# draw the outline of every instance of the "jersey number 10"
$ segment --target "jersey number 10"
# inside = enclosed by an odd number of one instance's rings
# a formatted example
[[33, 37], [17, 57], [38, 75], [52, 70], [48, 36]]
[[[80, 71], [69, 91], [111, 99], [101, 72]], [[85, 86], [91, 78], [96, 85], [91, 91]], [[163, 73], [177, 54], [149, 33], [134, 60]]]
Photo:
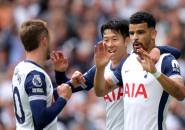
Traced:
[[23, 110], [22, 103], [21, 101], [19, 92], [17, 87], [14, 87], [13, 93], [13, 97], [15, 110], [16, 118], [19, 123], [22, 124], [25, 122], [25, 114]]

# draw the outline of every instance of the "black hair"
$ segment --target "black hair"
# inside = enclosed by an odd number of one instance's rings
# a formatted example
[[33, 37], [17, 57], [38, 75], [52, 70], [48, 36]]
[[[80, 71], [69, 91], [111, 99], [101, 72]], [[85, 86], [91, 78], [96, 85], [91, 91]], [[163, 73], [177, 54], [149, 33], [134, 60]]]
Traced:
[[129, 36], [129, 26], [128, 28], [129, 22], [126, 20], [111, 20], [101, 26], [101, 34], [103, 38], [104, 31], [107, 29], [110, 29], [121, 34], [122, 36], [127, 37]]
[[134, 13], [132, 16], [131, 14], [130, 20], [130, 24], [134, 24], [147, 23], [147, 26], [150, 28], [151, 27], [155, 28], [156, 24], [156, 21], [152, 14], [151, 14], [148, 12], [141, 11]]

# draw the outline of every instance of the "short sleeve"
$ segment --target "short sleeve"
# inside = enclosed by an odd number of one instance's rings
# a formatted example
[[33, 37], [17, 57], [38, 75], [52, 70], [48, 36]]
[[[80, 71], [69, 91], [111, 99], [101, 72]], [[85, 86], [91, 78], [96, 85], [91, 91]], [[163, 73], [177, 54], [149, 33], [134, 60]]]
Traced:
[[168, 76], [168, 77], [175, 76], [180, 76], [180, 67], [177, 61], [174, 57], [175, 56], [169, 55], [167, 56], [165, 56], [162, 62], [162, 66], [161, 69], [162, 73]]
[[29, 101], [36, 100], [46, 100], [46, 86], [45, 75], [42, 73], [38, 71], [34, 71], [36, 70], [32, 71], [27, 75], [27, 76], [25, 80], [25, 90], [28, 95], [29, 99]]

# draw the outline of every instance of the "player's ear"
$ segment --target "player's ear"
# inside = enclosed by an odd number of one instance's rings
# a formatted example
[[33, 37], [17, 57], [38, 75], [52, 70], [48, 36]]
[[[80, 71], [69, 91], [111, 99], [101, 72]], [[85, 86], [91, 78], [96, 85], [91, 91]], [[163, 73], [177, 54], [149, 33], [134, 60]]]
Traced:
[[42, 44], [44, 46], [49, 46], [47, 45], [48, 43], [48, 38], [46, 36], [42, 35], [40, 38], [40, 44]]
[[130, 40], [129, 36], [127, 37], [125, 37], [125, 46], [128, 46], [130, 44]]

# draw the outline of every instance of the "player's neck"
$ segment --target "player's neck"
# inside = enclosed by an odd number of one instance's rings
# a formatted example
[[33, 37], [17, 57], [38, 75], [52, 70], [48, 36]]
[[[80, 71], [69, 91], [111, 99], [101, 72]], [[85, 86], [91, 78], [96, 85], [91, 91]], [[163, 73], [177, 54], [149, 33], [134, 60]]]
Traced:
[[112, 60], [111, 61], [112, 68], [116, 68], [120, 63], [122, 60], [122, 59], [126, 59], [128, 56], [128, 54], [126, 52], [125, 54], [116, 59]]
[[42, 67], [44, 67], [45, 61], [44, 55], [43, 57], [41, 53], [37, 53], [36, 51], [31, 51], [33, 52], [26, 52], [26, 60], [28, 60], [32, 61], [36, 63]]
[[150, 52], [154, 47], [155, 49], [155, 43], [150, 43], [152, 44], [148, 47], [147, 52], [150, 53]]
[[119, 63], [118, 61], [112, 60], [111, 61], [112, 68], [116, 68]]

